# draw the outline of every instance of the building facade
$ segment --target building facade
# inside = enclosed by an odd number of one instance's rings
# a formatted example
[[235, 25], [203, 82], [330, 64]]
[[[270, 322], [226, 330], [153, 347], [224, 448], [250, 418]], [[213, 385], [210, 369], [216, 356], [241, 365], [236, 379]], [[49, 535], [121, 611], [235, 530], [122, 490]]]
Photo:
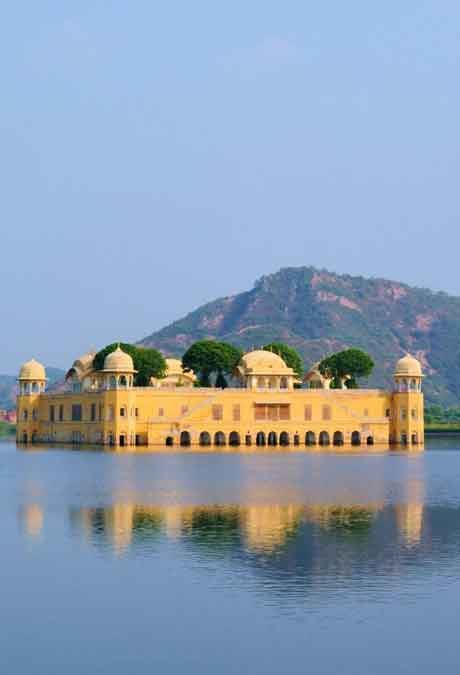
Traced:
[[421, 365], [418, 360], [408, 354], [396, 363], [393, 391], [366, 389], [330, 389], [328, 381], [322, 382], [319, 372], [309, 373], [300, 387], [293, 370], [276, 354], [258, 349], [243, 356], [235, 374], [238, 386], [224, 389], [196, 387], [194, 374], [182, 372], [180, 362], [171, 359], [163, 383], [154, 379], [149, 387], [134, 387], [135, 370], [131, 357], [119, 348], [106, 357], [103, 370], [95, 371], [92, 367], [94, 354], [90, 353], [77, 360], [67, 374], [65, 391], [46, 392], [46, 372], [41, 364], [33, 359], [22, 366], [19, 376], [19, 395], [17, 401], [17, 442], [22, 443], [53, 443], [94, 444], [118, 447], [152, 446], [171, 447], [201, 446], [260, 447], [266, 446], [325, 447], [331, 446], [400, 445], [420, 450], [424, 441], [424, 414]]

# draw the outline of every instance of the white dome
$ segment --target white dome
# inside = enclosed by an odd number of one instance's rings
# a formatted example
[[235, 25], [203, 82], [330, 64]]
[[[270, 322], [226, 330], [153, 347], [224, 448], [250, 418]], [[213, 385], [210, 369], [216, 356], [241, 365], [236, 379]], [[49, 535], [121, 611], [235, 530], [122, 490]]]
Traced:
[[125, 352], [118, 346], [117, 349], [107, 355], [104, 361], [104, 371], [130, 373], [134, 372], [134, 364], [131, 356]]

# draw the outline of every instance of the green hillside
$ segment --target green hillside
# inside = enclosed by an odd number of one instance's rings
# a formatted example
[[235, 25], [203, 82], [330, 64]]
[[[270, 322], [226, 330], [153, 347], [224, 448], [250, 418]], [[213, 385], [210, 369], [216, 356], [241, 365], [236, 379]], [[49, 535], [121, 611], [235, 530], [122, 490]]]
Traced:
[[167, 355], [181, 355], [193, 341], [203, 338], [226, 340], [245, 349], [250, 349], [272, 341], [283, 341], [297, 348], [304, 358], [307, 366], [317, 361], [330, 352], [349, 346], [359, 347], [369, 352], [376, 363], [376, 369], [368, 385], [389, 386], [395, 361], [408, 349], [422, 361], [426, 376], [425, 389], [428, 402], [455, 406], [460, 400], [460, 298], [383, 279], [370, 279], [337, 274], [309, 267], [284, 269], [259, 279], [250, 291], [210, 302], [141, 341], [141, 345], [157, 347]]

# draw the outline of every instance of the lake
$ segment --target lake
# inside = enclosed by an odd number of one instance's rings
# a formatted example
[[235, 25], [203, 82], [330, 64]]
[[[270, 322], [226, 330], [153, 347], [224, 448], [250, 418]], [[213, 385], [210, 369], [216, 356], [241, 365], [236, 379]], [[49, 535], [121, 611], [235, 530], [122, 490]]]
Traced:
[[424, 453], [270, 451], [158, 452], [125, 453], [57, 448], [18, 449], [11, 442], [0, 442], [1, 569], [0, 586], [0, 671], [12, 675], [164, 673], [297, 675], [301, 673], [355, 675], [457, 673], [460, 593], [460, 439], [432, 440]]

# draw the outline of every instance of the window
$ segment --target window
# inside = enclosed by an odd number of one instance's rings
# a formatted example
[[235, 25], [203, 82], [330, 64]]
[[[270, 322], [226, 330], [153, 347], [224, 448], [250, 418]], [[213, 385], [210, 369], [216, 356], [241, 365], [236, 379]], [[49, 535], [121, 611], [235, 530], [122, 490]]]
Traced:
[[309, 421], [312, 420], [312, 406], [310, 405], [306, 405], [304, 408], [304, 419], [305, 421]]
[[103, 404], [99, 404], [99, 420], [101, 421], [103, 418]]
[[387, 408], [385, 412], [385, 417], [390, 418], [391, 418], [391, 409], [389, 408]]
[[370, 416], [369, 415], [369, 410], [366, 408], [365, 410], [364, 408], [363, 415], [366, 417]]
[[158, 415], [161, 417], [165, 416], [164, 415], [164, 410], [163, 408], [159, 408]]
[[138, 408], [135, 408], [135, 417], [138, 417], [139, 416], [139, 412]]
[[280, 404], [279, 409], [279, 419], [282, 420], [289, 420], [290, 418], [290, 408], [289, 404]]
[[255, 409], [254, 407], [255, 413], [255, 420], [265, 420], [266, 416], [265, 405], [261, 404], [255, 404]]
[[184, 415], [188, 413], [188, 405], [183, 405], [181, 408], [181, 414]]
[[59, 407], [59, 420], [61, 423], [64, 419], [64, 406], [61, 404]]
[[29, 411], [25, 410], [23, 412], [23, 420], [26, 421], [28, 420], [28, 412]]
[[407, 417], [407, 412], [406, 408], [401, 408], [400, 410], [400, 414], [401, 420], [405, 420]]
[[411, 412], [411, 417], [413, 420], [417, 420], [417, 411], [416, 409], [412, 409]]
[[277, 421], [279, 418], [279, 406], [275, 405], [267, 405], [268, 419], [272, 421]]
[[94, 403], [91, 404], [90, 413], [90, 419], [92, 422], [96, 421], [96, 404]]
[[35, 422], [37, 419], [37, 411], [38, 410], [34, 409], [32, 411], [32, 418]]
[[53, 405], [51, 405], [49, 409], [49, 418], [51, 422], [54, 422], [55, 420], [55, 406]]
[[125, 417], [126, 415], [126, 409], [125, 407], [121, 407], [120, 410], [120, 417]]
[[223, 418], [223, 406], [221, 405], [213, 405], [212, 408], [212, 419], [216, 421], [224, 419]]
[[81, 421], [82, 419], [82, 408], [81, 404], [73, 404], [72, 407], [72, 412], [71, 417], [72, 421]]
[[232, 410], [232, 417], [233, 421], [240, 421], [240, 405], [238, 404], [234, 404]]
[[331, 418], [331, 407], [328, 405], [323, 405], [322, 410], [322, 419], [325, 420], [330, 420]]

